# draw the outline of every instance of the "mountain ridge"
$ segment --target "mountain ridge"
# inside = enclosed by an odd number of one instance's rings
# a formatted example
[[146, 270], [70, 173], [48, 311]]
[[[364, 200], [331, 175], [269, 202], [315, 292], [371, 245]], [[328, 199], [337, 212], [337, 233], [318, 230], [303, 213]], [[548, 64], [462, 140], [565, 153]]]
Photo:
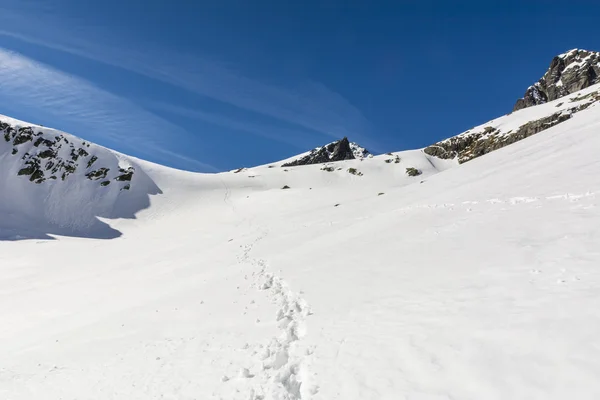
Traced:
[[514, 111], [552, 101], [586, 88], [595, 84], [600, 83], [600, 52], [591, 51], [580, 49], [574, 49], [558, 55], [553, 58], [547, 71], [538, 81], [527, 89], [523, 97], [517, 100], [513, 108]]
[[[512, 112], [503, 117], [498, 118], [454, 136], [442, 140], [424, 148], [426, 154], [445, 159], [457, 159], [459, 163], [463, 163], [526, 138], [550, 128], [571, 118], [577, 113], [600, 101], [600, 53], [581, 49], [574, 49], [558, 55], [553, 58], [547, 71], [538, 82], [528, 88], [523, 98], [517, 100]], [[499, 129], [497, 122], [513, 115], [522, 123], [504, 130]], [[530, 113], [525, 110], [542, 107], [543, 112], [534, 111]], [[543, 107], [549, 103], [555, 104], [555, 108]], [[529, 117], [522, 118], [523, 114]]]
[[[69, 227], [78, 232], [93, 232], [99, 225], [98, 217], [119, 217], [132, 218], [136, 212], [149, 205], [149, 195], [158, 194], [161, 190], [135, 159], [63, 132], [3, 116], [0, 117], [0, 209], [8, 210], [16, 216], [10, 227], [18, 226], [20, 218], [31, 219], [63, 227]], [[235, 171], [252, 170], [246, 177], [253, 178], [265, 175], [265, 169], [277, 166], [284, 167], [282, 172], [287, 172], [289, 167], [319, 165], [316, 170], [329, 172], [325, 182], [333, 179], [354, 184], [352, 178], [368, 182], [372, 173], [384, 174], [391, 183], [397, 180], [408, 184], [407, 176], [429, 176], [499, 149], [577, 117], [580, 113], [600, 103], [600, 83], [559, 98], [518, 110], [421, 149], [375, 156], [363, 147], [345, 137], [294, 157], [262, 167], [244, 168]], [[594, 58], [593, 53], [578, 50], [557, 57], [584, 65]], [[309, 187], [315, 185], [307, 180], [291, 180], [282, 175], [271, 181], [289, 187], [290, 183]], [[259, 179], [255, 179], [256, 187], [266, 188]], [[269, 176], [280, 172], [271, 171]], [[125, 213], [122, 204], [127, 204]]]
[[372, 157], [371, 153], [363, 147], [354, 142], [350, 142], [346, 136], [341, 139], [313, 149], [304, 155], [299, 155], [297, 159], [283, 163], [281, 166], [284, 167], [307, 165], [355, 159], [362, 159]]

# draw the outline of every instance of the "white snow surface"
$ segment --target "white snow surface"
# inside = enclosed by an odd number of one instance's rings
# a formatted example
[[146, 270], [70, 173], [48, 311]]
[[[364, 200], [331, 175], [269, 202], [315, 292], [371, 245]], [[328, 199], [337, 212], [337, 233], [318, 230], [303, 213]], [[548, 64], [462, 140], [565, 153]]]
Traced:
[[[432, 159], [419, 150], [331, 164], [331, 173], [319, 165], [285, 168], [264, 166], [214, 175], [187, 173], [129, 158], [161, 192], [148, 196], [133, 218], [100, 218], [122, 235], [110, 240], [53, 235], [51, 240], [27, 239], [28, 225], [20, 236], [0, 243], [0, 399], [15, 400], [127, 399], [360, 400], [598, 399], [600, 395], [600, 157], [600, 107], [593, 105], [570, 120], [531, 137], [461, 165]], [[548, 102], [493, 121], [492, 126], [509, 127], [553, 104]], [[406, 167], [422, 169], [422, 176], [407, 177]], [[5, 207], [0, 220], [13, 212]], [[355, 167], [363, 176], [347, 173]]]

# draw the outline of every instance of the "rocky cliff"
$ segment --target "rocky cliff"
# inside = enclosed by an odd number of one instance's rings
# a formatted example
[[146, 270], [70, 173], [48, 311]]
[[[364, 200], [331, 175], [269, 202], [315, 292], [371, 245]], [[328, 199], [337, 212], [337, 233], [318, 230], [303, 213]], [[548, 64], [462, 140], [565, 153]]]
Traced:
[[514, 111], [548, 102], [562, 97], [586, 88], [600, 82], [600, 53], [584, 50], [575, 49], [565, 53], [554, 57], [550, 64], [549, 68], [542, 78], [533, 85], [528, 88], [523, 98], [518, 99], [513, 109]]
[[441, 141], [425, 148], [424, 152], [429, 155], [444, 159], [456, 159], [460, 164], [523, 139], [568, 120], [576, 114], [600, 101], [600, 57], [600, 53], [583, 50], [572, 50], [566, 53], [554, 57], [548, 70], [538, 82], [527, 89], [524, 98], [518, 100], [514, 107], [514, 113], [471, 129], [461, 134]]
[[425, 154], [444, 159], [457, 159], [460, 164], [533, 135], [570, 119], [578, 113], [600, 102], [600, 84], [555, 101], [532, 108], [521, 115], [514, 114], [503, 117], [467, 131], [457, 136], [446, 139], [424, 149]]

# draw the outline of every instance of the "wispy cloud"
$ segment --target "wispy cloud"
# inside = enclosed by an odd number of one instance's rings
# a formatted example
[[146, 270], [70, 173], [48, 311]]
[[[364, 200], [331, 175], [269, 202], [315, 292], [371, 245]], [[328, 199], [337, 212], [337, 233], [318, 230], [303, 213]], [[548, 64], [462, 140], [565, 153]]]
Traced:
[[103, 90], [80, 78], [75, 77], [30, 59], [20, 54], [0, 48], [0, 99], [6, 104], [10, 104], [12, 108], [22, 107], [28, 109], [30, 113], [52, 116], [77, 130], [70, 132], [77, 135], [79, 130], [84, 130], [90, 135], [94, 135], [126, 147], [135, 149], [141, 153], [165, 160], [178, 160], [177, 164], [185, 168], [196, 170], [213, 170], [214, 168], [184, 155], [167, 150], [161, 140], [176, 135], [186, 135], [182, 129], [166, 121], [130, 102]]
[[166, 112], [180, 116], [205, 122], [212, 125], [226, 128], [232, 130], [251, 133], [251, 134], [294, 146], [305, 151], [307, 136], [317, 140], [323, 136], [303, 129], [293, 129], [274, 125], [266, 123], [256, 123], [243, 118], [233, 118], [229, 115], [219, 114], [161, 102], [151, 101], [144, 101], [143, 104], [145, 108], [161, 112]]
[[[150, 45], [141, 43], [125, 48], [107, 32], [93, 32], [72, 21], [58, 19], [47, 12], [40, 13], [39, 9], [27, 10], [27, 20], [36, 22], [25, 24], [9, 22], [23, 20], [23, 11], [15, 4], [0, 9], [3, 15], [12, 14], [11, 18], [5, 18], [0, 34], [118, 67], [189, 91], [238, 108], [276, 119], [335, 138], [347, 136], [359, 141], [370, 140], [371, 127], [369, 122], [360, 111], [343, 97], [319, 83], [307, 81], [285, 86], [271, 84], [264, 80], [251, 79], [212, 59], [205, 57], [183, 55], [168, 49], [154, 48]], [[46, 28], [40, 31], [39, 25]]]

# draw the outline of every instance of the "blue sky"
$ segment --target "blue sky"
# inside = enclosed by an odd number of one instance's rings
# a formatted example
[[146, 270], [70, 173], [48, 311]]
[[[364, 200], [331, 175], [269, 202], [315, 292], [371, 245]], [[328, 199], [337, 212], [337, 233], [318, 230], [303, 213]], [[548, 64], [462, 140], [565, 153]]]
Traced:
[[422, 147], [509, 112], [517, 98], [545, 72], [553, 56], [573, 48], [598, 49], [600, 4], [596, 2], [512, 1], [343, 1], [329, 0], [294, 2], [269, 1], [105, 0], [101, 2], [84, 0], [3, 0], [0, 4], [0, 113], [63, 130], [128, 154], [175, 167], [198, 171], [224, 170], [276, 161], [345, 136], [378, 153]]

